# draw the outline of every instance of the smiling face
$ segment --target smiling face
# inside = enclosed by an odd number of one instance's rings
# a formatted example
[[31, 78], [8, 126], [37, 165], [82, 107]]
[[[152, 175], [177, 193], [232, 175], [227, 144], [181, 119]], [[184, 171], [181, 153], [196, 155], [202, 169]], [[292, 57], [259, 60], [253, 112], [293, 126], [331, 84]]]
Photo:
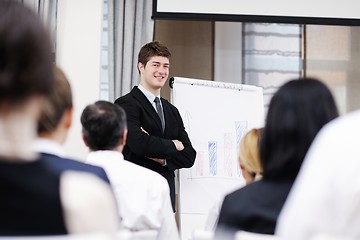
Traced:
[[167, 57], [159, 56], [153, 56], [147, 61], [146, 65], [140, 62], [138, 64], [138, 68], [140, 72], [141, 78], [141, 85], [155, 95], [159, 95], [161, 89], [164, 85], [168, 77], [169, 73], [169, 60]]

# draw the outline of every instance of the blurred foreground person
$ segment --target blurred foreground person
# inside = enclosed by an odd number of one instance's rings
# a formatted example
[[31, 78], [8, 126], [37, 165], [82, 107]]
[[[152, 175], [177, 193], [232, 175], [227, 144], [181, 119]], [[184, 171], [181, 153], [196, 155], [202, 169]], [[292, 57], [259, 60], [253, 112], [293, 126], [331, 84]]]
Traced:
[[32, 142], [36, 134], [36, 128], [41, 106], [42, 98], [49, 94], [54, 82], [52, 58], [50, 42], [48, 35], [37, 15], [19, 3], [8, 1], [0, 1], [0, 197], [0, 235], [49, 235], [98, 231], [114, 231], [117, 226], [117, 217], [112, 211], [116, 211], [110, 188], [104, 182], [89, 174], [83, 173], [66, 172], [62, 174], [52, 171], [46, 163], [32, 149]]
[[91, 173], [108, 183], [110, 182], [105, 172], [102, 168], [88, 164], [79, 161], [66, 158], [66, 153], [63, 145], [65, 142], [72, 124], [73, 110], [73, 105], [71, 89], [70, 85], [65, 75], [61, 69], [55, 66], [54, 71], [54, 86], [49, 94], [43, 99], [40, 117], [38, 123], [38, 127], [37, 131], [38, 135], [34, 142], [33, 148], [36, 152], [41, 153], [43, 159], [48, 162], [51, 168], [55, 171], [61, 172], [67, 170], [73, 170]]
[[232, 239], [236, 231], [241, 230], [251, 232], [266, 234], [274, 234], [277, 218], [280, 212], [300, 168], [306, 153], [316, 135], [321, 128], [327, 123], [338, 116], [338, 112], [332, 95], [328, 88], [318, 80], [312, 79], [299, 79], [290, 81], [280, 87], [271, 100], [268, 112], [265, 126], [260, 145], [260, 157], [263, 169], [263, 178], [248, 185], [226, 196], [223, 203], [216, 232], [217, 239]]
[[302, 167], [286, 202], [280, 214], [276, 230], [276, 235], [281, 239], [301, 240], [306, 239], [315, 239], [318, 235], [327, 237], [321, 239], [336, 239], [340, 240], [360, 238], [360, 197], [360, 187], [359, 189], [360, 177], [359, 173], [360, 167], [359, 137], [360, 131], [360, 109], [341, 117], [329, 123], [321, 130], [311, 146]]

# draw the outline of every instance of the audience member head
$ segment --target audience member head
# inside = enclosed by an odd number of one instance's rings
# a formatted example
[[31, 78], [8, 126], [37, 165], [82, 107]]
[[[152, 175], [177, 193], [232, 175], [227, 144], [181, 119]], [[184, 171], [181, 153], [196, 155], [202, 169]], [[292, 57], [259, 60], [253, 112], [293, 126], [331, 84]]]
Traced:
[[37, 157], [31, 149], [31, 142], [36, 134], [36, 122], [40, 113], [41, 98], [49, 93], [53, 85], [52, 55], [50, 39], [47, 32], [38, 16], [20, 3], [13, 1], [8, 1], [4, 0], [0, 2], [0, 127], [0, 155], [5, 158], [11, 160], [19, 159], [24, 160], [31, 160]]
[[81, 117], [82, 129], [83, 137], [85, 144], [89, 147], [91, 151], [104, 150], [117, 150], [122, 151], [123, 146], [125, 145], [127, 132], [127, 127], [125, 111], [118, 105], [105, 101], [98, 101], [93, 104], [88, 105], [83, 111]]
[[0, 4], [0, 103], [2, 110], [4, 105], [20, 106], [27, 102], [31, 97], [48, 94], [53, 85], [52, 57], [50, 40], [47, 32], [38, 16], [33, 12], [19, 3], [12, 1], [1, 1]]
[[271, 101], [269, 107], [265, 127], [262, 138], [260, 149], [260, 156], [263, 168], [263, 178], [273, 180], [287, 179], [294, 180], [296, 177], [306, 153], [314, 138], [320, 129], [327, 123], [338, 116], [337, 108], [332, 95], [328, 88], [321, 82], [315, 79], [306, 78], [289, 81], [285, 84], [276, 92]]
[[260, 158], [260, 141], [263, 128], [253, 128], [241, 139], [240, 144], [239, 159], [240, 167], [242, 171], [242, 174], [247, 184], [252, 182], [261, 178], [262, 168]]
[[42, 107], [39, 121], [38, 122], [38, 134], [40, 137], [51, 138], [57, 137], [55, 138], [62, 144], [65, 140], [72, 121], [72, 117], [73, 105], [71, 89], [70, 85], [63, 71], [59, 67], [54, 67], [54, 75], [55, 79], [54, 86], [51, 91], [47, 96], [42, 103]]
[[170, 59], [171, 55], [170, 51], [169, 50], [165, 45], [158, 41], [154, 41], [144, 45], [140, 50], [138, 56], [138, 63], [142, 63], [145, 67], [148, 61], [149, 61], [151, 57], [158, 56], [165, 57], [169, 59]]

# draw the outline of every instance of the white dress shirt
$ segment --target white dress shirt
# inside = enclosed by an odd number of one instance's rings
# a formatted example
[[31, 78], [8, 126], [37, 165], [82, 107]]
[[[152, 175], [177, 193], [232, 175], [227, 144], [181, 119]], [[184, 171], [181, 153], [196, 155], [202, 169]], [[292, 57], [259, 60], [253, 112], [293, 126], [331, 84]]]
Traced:
[[115, 151], [95, 151], [88, 154], [87, 163], [103, 167], [109, 178], [115, 194], [118, 204], [118, 208], [122, 226], [132, 231], [152, 229], [159, 231], [158, 239], [169, 240], [178, 240], [179, 236], [172, 209], [169, 195], [169, 188], [166, 179], [155, 172], [125, 160], [121, 152]]
[[285, 240], [299, 240], [310, 239], [319, 234], [324, 234], [346, 238], [353, 237], [360, 238], [360, 139], [360, 111], [356, 111], [332, 121], [321, 130], [310, 148], [298, 176], [279, 217], [276, 230], [276, 235]]
[[[157, 111], [155, 101], [154, 101], [156, 97], [161, 98], [160, 95], [156, 96], [151, 93], [151, 92], [146, 89], [140, 84], [139, 83], [138, 88], [146, 97], [152, 105], [155, 110], [156, 111]], [[160, 103], [163, 108], [161, 101], [160, 102]]]

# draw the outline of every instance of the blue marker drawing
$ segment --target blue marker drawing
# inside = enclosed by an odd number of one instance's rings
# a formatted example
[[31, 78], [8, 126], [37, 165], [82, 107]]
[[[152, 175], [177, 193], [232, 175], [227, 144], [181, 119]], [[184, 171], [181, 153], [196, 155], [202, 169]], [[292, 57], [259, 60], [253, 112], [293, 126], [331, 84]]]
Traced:
[[[237, 152], [239, 153], [240, 142], [242, 138], [245, 134], [248, 128], [248, 122], [246, 121], [235, 121], [236, 140]], [[238, 164], [237, 163], [237, 168], [236, 166], [237, 171], [237, 175], [240, 176], [241, 176], [241, 170]]]
[[209, 141], [208, 144], [209, 163], [209, 171], [210, 175], [215, 176], [217, 173], [217, 142], [215, 141]]
[[241, 140], [248, 128], [248, 122], [246, 121], [235, 121], [235, 125], [236, 137], [237, 148], [239, 148], [239, 145]]

